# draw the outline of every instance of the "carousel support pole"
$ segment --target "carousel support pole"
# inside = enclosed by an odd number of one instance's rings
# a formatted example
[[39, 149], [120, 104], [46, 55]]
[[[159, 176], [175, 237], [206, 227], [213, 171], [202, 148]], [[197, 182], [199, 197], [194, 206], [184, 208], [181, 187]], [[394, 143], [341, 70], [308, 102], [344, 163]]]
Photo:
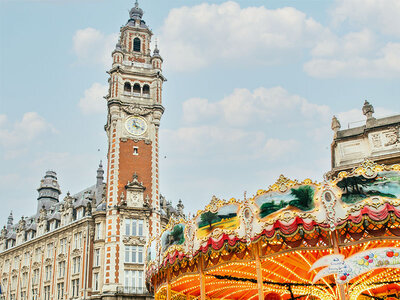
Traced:
[[[340, 250], [339, 245], [338, 235], [336, 230], [334, 230], [331, 234], [333, 245], [334, 254], [340, 254]], [[346, 295], [345, 288], [344, 284], [338, 284], [339, 296], [339, 300], [345, 300], [347, 299]]]
[[259, 243], [258, 243], [254, 245], [253, 244], [253, 249], [255, 257], [256, 265], [257, 282], [258, 292], [258, 299], [260, 300], [264, 300], [263, 283], [262, 269], [261, 265], [260, 254], [261, 251], [260, 250]]
[[199, 271], [200, 289], [200, 300], [206, 300], [205, 280], [204, 271], [204, 259], [202, 255], [200, 255], [199, 260]]
[[170, 270], [167, 270], [167, 300], [171, 300], [172, 296], [171, 289], [171, 282], [170, 284], [171, 279], [171, 275]]

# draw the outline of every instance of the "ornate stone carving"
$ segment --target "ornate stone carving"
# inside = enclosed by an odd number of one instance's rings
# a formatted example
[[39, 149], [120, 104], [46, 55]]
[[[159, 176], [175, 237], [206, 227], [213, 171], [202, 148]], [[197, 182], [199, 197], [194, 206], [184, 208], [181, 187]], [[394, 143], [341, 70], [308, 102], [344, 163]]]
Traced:
[[134, 236], [125, 236], [123, 239], [123, 243], [127, 245], [133, 245], [137, 246], [140, 245], [144, 245], [146, 243], [146, 239], [144, 237]]
[[133, 104], [135, 105], [125, 106], [124, 105], [123, 109], [126, 113], [139, 116], [145, 116], [151, 113], [152, 111], [152, 109], [143, 107], [137, 104]]
[[398, 126], [388, 129], [390, 131], [385, 133], [385, 137], [387, 141], [385, 144], [385, 146], [389, 146], [394, 145], [400, 143], [399, 129], [400, 127]]
[[73, 255], [71, 256], [80, 256], [82, 254], [82, 250], [80, 249], [74, 249], [71, 254]]

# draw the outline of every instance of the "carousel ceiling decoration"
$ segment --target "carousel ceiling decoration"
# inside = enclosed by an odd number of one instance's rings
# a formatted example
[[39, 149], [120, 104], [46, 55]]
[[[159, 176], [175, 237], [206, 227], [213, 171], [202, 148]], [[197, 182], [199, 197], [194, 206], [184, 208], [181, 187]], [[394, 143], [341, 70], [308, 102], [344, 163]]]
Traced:
[[209, 205], [189, 220], [171, 220], [161, 235], [150, 240], [146, 251], [148, 289], [154, 290], [156, 299], [235, 299], [300, 299], [305, 295], [319, 299], [341, 299], [346, 293], [352, 300], [364, 294], [373, 295], [386, 289], [398, 291], [400, 276], [400, 165], [385, 166], [366, 161], [350, 172], [342, 172], [335, 178], [319, 183], [307, 179], [301, 182], [280, 176], [276, 183], [265, 190], [259, 190], [253, 198], [223, 200], [213, 197]]

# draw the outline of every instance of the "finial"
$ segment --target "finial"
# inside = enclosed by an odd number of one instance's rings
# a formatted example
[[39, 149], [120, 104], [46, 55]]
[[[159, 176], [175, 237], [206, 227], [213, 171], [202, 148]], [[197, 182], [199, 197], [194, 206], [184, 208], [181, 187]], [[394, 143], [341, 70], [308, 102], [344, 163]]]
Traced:
[[135, 3], [135, 7], [138, 8], [139, 6], [138, 0], [136, 0]]
[[133, 176], [133, 180], [137, 180], [138, 178], [138, 176], [136, 172], [135, 172]]
[[7, 224], [8, 226], [12, 226], [13, 224], [13, 215], [11, 210], [10, 213], [10, 214], [8, 218]]
[[339, 121], [336, 116], [333, 116], [332, 118], [331, 129], [336, 133], [341, 127], [341, 125]]
[[101, 161], [100, 159], [99, 168], [102, 168], [103, 167], [102, 163], [102, 159]]
[[247, 192], [248, 191], [244, 191], [244, 201], [248, 200], [246, 199], [247, 193]]
[[374, 108], [366, 99], [362, 108], [363, 115], [364, 114], [367, 118], [367, 120], [371, 119], [374, 112]]

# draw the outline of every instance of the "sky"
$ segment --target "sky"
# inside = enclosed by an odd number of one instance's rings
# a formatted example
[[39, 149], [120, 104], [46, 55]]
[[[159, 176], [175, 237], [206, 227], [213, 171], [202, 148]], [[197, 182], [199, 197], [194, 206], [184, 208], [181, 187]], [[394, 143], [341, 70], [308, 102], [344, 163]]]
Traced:
[[[324, 173], [330, 170], [330, 146], [333, 135], [330, 127], [332, 116], [337, 115], [343, 128], [361, 126], [365, 120], [360, 110], [365, 100], [374, 105], [376, 118], [400, 113], [400, 4], [399, 0], [301, 0], [196, 1], [192, 0], [143, 0], [138, 2], [145, 13], [143, 18], [152, 30], [164, 61], [163, 72], [167, 79], [163, 91], [163, 104], [166, 109], [160, 126], [160, 191], [174, 205], [182, 198], [186, 213], [194, 213], [209, 203], [213, 195], [223, 199], [250, 197], [260, 189], [267, 189], [282, 174], [292, 179], [321, 181]], [[4, 225], [12, 209], [15, 223], [23, 216], [32, 215], [36, 210], [38, 185], [47, 170], [57, 171], [63, 198], [68, 191], [75, 193], [95, 183], [97, 166], [101, 159], [106, 165], [107, 143], [104, 127], [106, 120], [107, 71], [111, 65], [111, 53], [118, 38], [119, 28], [127, 22], [129, 9], [135, 4], [132, 0], [0, 0], [0, 204], [0, 219]]]

